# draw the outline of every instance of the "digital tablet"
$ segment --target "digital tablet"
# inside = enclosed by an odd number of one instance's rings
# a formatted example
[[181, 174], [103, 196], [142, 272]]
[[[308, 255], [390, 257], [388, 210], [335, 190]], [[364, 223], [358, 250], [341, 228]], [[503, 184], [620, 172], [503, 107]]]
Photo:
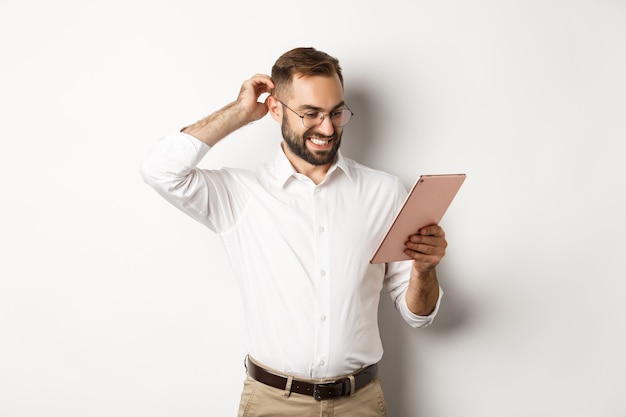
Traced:
[[423, 227], [434, 224], [438, 224], [466, 178], [466, 174], [440, 174], [438, 175], [423, 175], [419, 177], [408, 194], [402, 206], [386, 234], [381, 241], [370, 261], [373, 264], [412, 259], [404, 253], [405, 243], [410, 235], [414, 234]]

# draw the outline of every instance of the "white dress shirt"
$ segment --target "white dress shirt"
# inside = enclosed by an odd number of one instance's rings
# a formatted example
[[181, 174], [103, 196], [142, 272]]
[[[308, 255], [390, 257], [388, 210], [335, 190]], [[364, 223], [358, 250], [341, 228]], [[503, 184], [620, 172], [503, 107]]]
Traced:
[[414, 328], [429, 325], [438, 311], [442, 290], [434, 312], [428, 316], [416, 316], [408, 310], [405, 299], [411, 267], [410, 260], [385, 264], [370, 264], [369, 259], [405, 199], [406, 190], [397, 177], [362, 165], [341, 155], [341, 151], [322, 183], [316, 185], [307, 177], [296, 172], [282, 151], [278, 150], [276, 157], [257, 170], [228, 169], [208, 170], [195, 167], [211, 148], [190, 135], [178, 132], [162, 139], [142, 163], [140, 171], [145, 181], [171, 203], [216, 233], [221, 237], [242, 293], [246, 325], [246, 350], [254, 359], [274, 369], [305, 378], [330, 378], [347, 374], [381, 359], [383, 352], [378, 326], [378, 307], [381, 290], [384, 286], [404, 320]]

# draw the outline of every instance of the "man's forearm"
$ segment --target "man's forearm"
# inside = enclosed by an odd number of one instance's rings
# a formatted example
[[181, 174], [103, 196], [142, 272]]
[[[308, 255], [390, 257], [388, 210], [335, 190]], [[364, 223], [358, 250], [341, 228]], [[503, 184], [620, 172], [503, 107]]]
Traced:
[[222, 139], [231, 133], [247, 124], [241, 116], [242, 113], [236, 108], [236, 102], [233, 102], [203, 119], [182, 129], [181, 131], [193, 136], [211, 147], [218, 143]]
[[419, 316], [428, 316], [434, 311], [439, 295], [439, 286], [436, 271], [437, 270], [433, 269], [426, 272], [417, 273], [413, 271], [408, 289], [406, 295], [406, 303], [410, 311]]

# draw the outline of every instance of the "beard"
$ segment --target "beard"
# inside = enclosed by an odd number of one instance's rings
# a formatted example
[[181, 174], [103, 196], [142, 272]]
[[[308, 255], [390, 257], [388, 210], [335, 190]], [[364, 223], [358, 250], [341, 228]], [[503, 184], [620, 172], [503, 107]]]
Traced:
[[[303, 160], [312, 165], [319, 166], [330, 164], [334, 161], [341, 143], [342, 132], [334, 131], [333, 135], [329, 136], [323, 135], [315, 131], [315, 129], [309, 129], [300, 136], [290, 128], [287, 120], [284, 117], [281, 130], [284, 141], [292, 153]], [[311, 151], [307, 147], [307, 138], [312, 136], [325, 140], [330, 140], [332, 145], [330, 149], [326, 150]]]

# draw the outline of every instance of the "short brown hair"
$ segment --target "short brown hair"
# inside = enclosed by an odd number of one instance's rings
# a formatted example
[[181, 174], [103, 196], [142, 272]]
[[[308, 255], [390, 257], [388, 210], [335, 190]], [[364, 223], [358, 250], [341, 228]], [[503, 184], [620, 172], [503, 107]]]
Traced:
[[271, 77], [275, 87], [271, 94], [281, 97], [287, 97], [290, 92], [292, 83], [293, 76], [297, 75], [300, 77], [314, 75], [323, 75], [330, 76], [336, 73], [343, 88], [343, 77], [341, 68], [338, 59], [314, 48], [310, 47], [300, 47], [291, 50], [285, 53], [277, 59], [271, 70]]

